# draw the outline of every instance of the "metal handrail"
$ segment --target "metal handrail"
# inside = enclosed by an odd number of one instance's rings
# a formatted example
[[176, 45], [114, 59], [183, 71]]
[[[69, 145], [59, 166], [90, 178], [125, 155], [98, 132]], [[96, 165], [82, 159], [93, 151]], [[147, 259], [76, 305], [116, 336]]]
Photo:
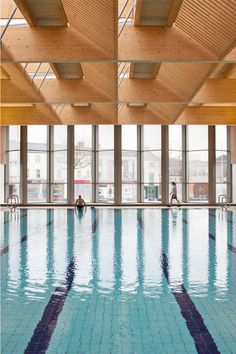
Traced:
[[125, 26], [127, 22], [130, 17], [131, 13], [133, 12], [136, 5], [136, 3], [134, 2], [129, 11], [126, 17], [124, 22], [119, 30], [118, 35], [118, 39], [121, 33], [122, 33], [123, 29]]
[[32, 78], [32, 82], [33, 81], [38, 72], [39, 69], [42, 63], [39, 63], [39, 64]]
[[[11, 210], [17, 209], [16, 208], [16, 207], [19, 203], [19, 196], [17, 195], [12, 194], [12, 195], [7, 198], [7, 207]], [[13, 202], [14, 200], [14, 204]]]
[[118, 106], [118, 112], [120, 112], [124, 105], [124, 103], [120, 103]]
[[0, 40], [2, 40], [5, 33], [11, 21], [14, 16], [17, 9], [17, 7], [16, 7], [13, 12], [9, 19], [8, 20], [6, 25], [2, 33], [1, 32]]
[[66, 103], [62, 104], [62, 106], [58, 115], [60, 116], [61, 113], [65, 105], [65, 104]]
[[51, 67], [50, 68], [50, 64], [49, 67], [43, 78], [42, 82], [40, 84], [39, 89], [40, 89], [43, 83], [46, 78], [46, 77], [49, 72]]
[[129, 69], [129, 65], [130, 64], [126, 63], [127, 66], [125, 71], [124, 72], [122, 78], [121, 76], [119, 83], [118, 81], [118, 86], [119, 88], [125, 76]]
[[227, 195], [221, 194], [223, 195], [218, 195], [218, 199], [219, 207], [220, 205], [223, 210], [224, 208], [227, 209], [230, 205], [230, 201], [229, 203]]
[[126, 1], [123, 6], [121, 11], [118, 17], [118, 21], [120, 19], [129, 1], [130, 0], [126, 0]]

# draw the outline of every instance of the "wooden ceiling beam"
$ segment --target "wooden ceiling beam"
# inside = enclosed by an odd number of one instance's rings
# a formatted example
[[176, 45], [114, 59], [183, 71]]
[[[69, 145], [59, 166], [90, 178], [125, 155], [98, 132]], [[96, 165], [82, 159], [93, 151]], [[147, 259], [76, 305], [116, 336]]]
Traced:
[[140, 24], [141, 19], [142, 5], [142, 0], [136, 0], [136, 3], [134, 17], [134, 26], [139, 26]]
[[60, 117], [62, 124], [117, 124], [117, 105], [113, 104], [105, 103], [106, 104], [98, 103], [94, 103], [89, 107], [75, 107], [68, 105], [64, 106], [60, 114]]
[[192, 100], [193, 103], [228, 103], [236, 103], [236, 79], [207, 79], [196, 95]]
[[[188, 107], [183, 111], [178, 119], [174, 124], [186, 125], [191, 124], [216, 125], [214, 124], [235, 125], [236, 123], [236, 106], [228, 107], [210, 107]], [[172, 122], [161, 114], [162, 113], [156, 111], [156, 107], [155, 104], [151, 105], [148, 104], [146, 107], [127, 107], [125, 104], [119, 114], [118, 120], [119, 124], [171, 124]]]
[[118, 100], [121, 102], [150, 102], [155, 101], [166, 102], [170, 101], [171, 102], [180, 102], [184, 99], [173, 92], [165, 86], [157, 79], [123, 79], [118, 91]]
[[9, 80], [10, 78], [9, 74], [4, 70], [2, 66], [0, 66], [0, 76], [1, 80], [5, 79], [3, 80]]
[[125, 26], [119, 39], [119, 47], [118, 56], [119, 60], [132, 61], [177, 61], [175, 62], [184, 61], [212, 61], [217, 60], [216, 56], [200, 44], [175, 26], [163, 28], [155, 27], [141, 27]]
[[61, 124], [59, 117], [55, 113], [49, 106], [45, 105], [35, 105], [31, 107], [1, 107], [1, 116], [0, 125], [4, 126], [7, 125], [21, 125], [42, 124], [50, 125], [57, 124]]
[[65, 62], [74, 61], [78, 62], [83, 61], [101, 61], [115, 59], [107, 55], [107, 53], [97, 46], [89, 39], [71, 27], [32, 27], [10, 26], [5, 34], [3, 42], [4, 44], [12, 54], [12, 58], [6, 58], [3, 51], [1, 54], [2, 62]]
[[[5, 80], [2, 83], [2, 103], [63, 103], [88, 102], [107, 102], [116, 101], [116, 97], [114, 97], [107, 95], [96, 87], [92, 83], [85, 79], [81, 80], [82, 79], [46, 79], [40, 89], [41, 95], [43, 96], [33, 95], [32, 89], [28, 92], [23, 91], [21, 87], [17, 83], [12, 80]], [[38, 87], [42, 80], [40, 79], [35, 79], [34, 82]]]
[[174, 23], [177, 17], [179, 11], [182, 4], [183, 0], [172, 0], [171, 3], [169, 11], [167, 18], [167, 25], [171, 27]]
[[[179, 102], [186, 103], [190, 102], [188, 98], [178, 95], [165, 86], [164, 83], [157, 79], [154, 80], [150, 79], [123, 79], [120, 87], [118, 93], [118, 100], [121, 102], [170, 102], [175, 103]], [[208, 79], [200, 90], [191, 102], [196, 103], [236, 103], [236, 79]]]
[[196, 124], [213, 125], [217, 124], [232, 125], [236, 125], [236, 106], [226, 107], [214, 107], [200, 106], [198, 107], [188, 107], [181, 113], [179, 117], [175, 122], [175, 124], [179, 124], [183, 125], [188, 124]]
[[27, 22], [30, 26], [34, 26], [35, 23], [33, 14], [31, 12], [25, 1], [19, 0], [14, 0], [18, 8]]
[[151, 104], [146, 105], [148, 106], [142, 107], [130, 107], [126, 105], [123, 106], [119, 113], [118, 118], [118, 123], [121, 124], [141, 124], [139, 125], [146, 124], [170, 124], [171, 122], [165, 117], [160, 113], [155, 110], [155, 106]]

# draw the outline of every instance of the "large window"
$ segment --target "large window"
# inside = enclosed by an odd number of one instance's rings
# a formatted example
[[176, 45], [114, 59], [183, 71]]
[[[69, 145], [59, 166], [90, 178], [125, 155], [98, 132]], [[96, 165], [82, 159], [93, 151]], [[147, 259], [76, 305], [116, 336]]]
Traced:
[[52, 167], [52, 182], [51, 189], [52, 197], [51, 195], [52, 202], [67, 202], [67, 126], [59, 126], [54, 126], [53, 130], [52, 149], [52, 158], [53, 162]]
[[187, 197], [188, 201], [193, 202], [208, 202], [208, 126], [200, 126], [202, 125], [194, 126], [187, 126]]
[[[173, 182], [174, 181], [176, 183], [178, 196], [181, 201], [182, 199], [182, 184], [183, 180], [182, 161], [182, 126], [178, 125], [172, 125], [170, 126], [169, 127], [169, 177], [170, 183]], [[171, 183], [169, 186], [169, 192], [171, 192], [172, 187], [171, 188]]]
[[123, 125], [122, 128], [122, 202], [137, 202], [137, 125]]
[[48, 202], [48, 126], [28, 126], [28, 145], [27, 168], [27, 188], [28, 202]]
[[114, 202], [114, 126], [110, 125], [100, 125], [98, 128], [98, 144], [97, 149], [98, 149], [97, 153], [98, 169], [98, 184], [97, 188], [98, 194], [98, 202]]
[[6, 193], [7, 197], [13, 194], [20, 196], [20, 127], [18, 126], [10, 126], [8, 129], [8, 138], [7, 159], [7, 176]]
[[[138, 202], [155, 203], [162, 202], [162, 182], [166, 190], [172, 181], [176, 182], [179, 200], [197, 203], [212, 201], [218, 201], [218, 196], [223, 194], [229, 197], [230, 189], [230, 155], [228, 137], [228, 126], [215, 126], [215, 130], [211, 128], [208, 142], [208, 126], [200, 125], [192, 125], [185, 127], [174, 125], [168, 127], [169, 145], [165, 148], [169, 151], [163, 151], [163, 156], [169, 156], [162, 161], [162, 143], [162, 125], [123, 125], [121, 131], [121, 152], [118, 145], [114, 147], [114, 141], [119, 141], [120, 132], [117, 128], [117, 137], [114, 137], [114, 125], [102, 125], [98, 126], [86, 125], [67, 126], [59, 125], [51, 127], [39, 125], [32, 125], [27, 127], [11, 126], [6, 129], [7, 136], [6, 157], [7, 164], [6, 169], [5, 196], [17, 194], [25, 201], [26, 195], [22, 195], [27, 187], [27, 201], [31, 203], [53, 202], [58, 203], [66, 203], [81, 195], [88, 202], [115, 203], [114, 196], [119, 199], [121, 189], [123, 203], [134, 203]], [[114, 166], [114, 151], [118, 161], [122, 161], [121, 166]], [[169, 167], [169, 178], [163, 179], [162, 168], [167, 172]], [[212, 174], [213, 181], [209, 181], [208, 171], [212, 170]], [[208, 144], [211, 149], [210, 154], [211, 158], [208, 162]], [[70, 136], [74, 142], [71, 146], [68, 140]], [[215, 151], [210, 145], [215, 140]], [[72, 190], [66, 186], [74, 186], [74, 196]], [[115, 185], [119, 181], [121, 177], [121, 185]], [[122, 176], [114, 175], [120, 171]], [[168, 132], [164, 129], [163, 136]], [[210, 182], [212, 188], [207, 188]]]
[[229, 179], [228, 176], [228, 158], [227, 135], [227, 126], [216, 126], [215, 129], [216, 154], [216, 201], [218, 201], [219, 194], [220, 195], [226, 195], [227, 197], [227, 187]]
[[74, 197], [77, 198], [80, 194], [86, 201], [90, 202], [92, 199], [92, 125], [76, 125], [74, 128]]
[[142, 150], [143, 157], [143, 169], [142, 173], [143, 177], [143, 187], [142, 189], [144, 194], [143, 197], [144, 202], [154, 202], [161, 201], [161, 125], [143, 125], [143, 152]]

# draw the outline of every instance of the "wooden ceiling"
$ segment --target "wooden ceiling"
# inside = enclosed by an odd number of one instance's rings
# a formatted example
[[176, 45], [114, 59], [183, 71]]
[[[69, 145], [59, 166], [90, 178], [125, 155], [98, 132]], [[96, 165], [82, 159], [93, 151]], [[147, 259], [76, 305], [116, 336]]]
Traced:
[[15, 9], [14, 15], [2, 38], [1, 45], [1, 125], [22, 124], [167, 124], [228, 124], [236, 125], [236, 0], [135, 0], [43, 0], [39, 2], [31, 0], [1, 0], [1, 27], [2, 31]]

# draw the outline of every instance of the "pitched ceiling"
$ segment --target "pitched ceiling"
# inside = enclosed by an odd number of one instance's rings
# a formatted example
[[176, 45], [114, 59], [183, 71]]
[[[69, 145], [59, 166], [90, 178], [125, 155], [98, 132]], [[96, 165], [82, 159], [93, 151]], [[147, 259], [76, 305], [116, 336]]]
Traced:
[[2, 0], [1, 5], [2, 32], [9, 18], [14, 14], [2, 38], [1, 45], [1, 125], [21, 124], [165, 124], [236, 124], [236, 0], [137, 0], [135, 5], [133, 0], [106, 1], [98, 0], [45, 0], [38, 2], [31, 0]]

